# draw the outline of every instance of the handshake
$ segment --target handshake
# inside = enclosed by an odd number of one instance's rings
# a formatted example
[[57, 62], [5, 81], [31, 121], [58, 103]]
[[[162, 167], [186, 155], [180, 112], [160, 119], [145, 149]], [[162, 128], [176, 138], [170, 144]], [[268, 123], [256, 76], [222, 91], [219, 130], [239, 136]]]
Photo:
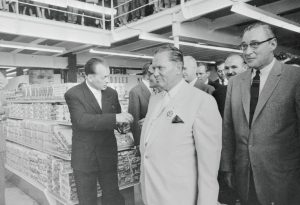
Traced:
[[116, 114], [116, 117], [117, 129], [119, 133], [123, 134], [127, 133], [130, 129], [130, 123], [134, 122], [133, 121], [133, 116], [131, 114], [127, 113], [119, 113], [121, 114]]

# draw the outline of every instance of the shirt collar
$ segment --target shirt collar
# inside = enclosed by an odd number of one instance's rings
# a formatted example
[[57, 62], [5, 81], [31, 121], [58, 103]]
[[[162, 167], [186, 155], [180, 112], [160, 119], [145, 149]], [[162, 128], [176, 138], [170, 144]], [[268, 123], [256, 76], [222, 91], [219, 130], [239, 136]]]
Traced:
[[275, 63], [275, 58], [273, 58], [272, 62], [266, 66], [261, 69], [260, 70], [261, 75], [268, 75], [270, 72]]
[[175, 97], [178, 92], [182, 86], [183, 86], [185, 81], [182, 79], [181, 81], [170, 90], [167, 92], [169, 94], [170, 98], [171, 98]]
[[150, 92], [152, 92], [152, 88], [151, 90], [150, 85], [149, 81], [148, 81], [144, 79], [142, 79], [142, 81], [146, 87], [147, 87]]
[[189, 83], [190, 85], [194, 86], [197, 80], [197, 76], [194, 80]]
[[90, 86], [88, 82], [87, 81], [86, 79], [86, 83], [88, 87], [94, 95], [100, 95], [98, 94], [102, 92]]

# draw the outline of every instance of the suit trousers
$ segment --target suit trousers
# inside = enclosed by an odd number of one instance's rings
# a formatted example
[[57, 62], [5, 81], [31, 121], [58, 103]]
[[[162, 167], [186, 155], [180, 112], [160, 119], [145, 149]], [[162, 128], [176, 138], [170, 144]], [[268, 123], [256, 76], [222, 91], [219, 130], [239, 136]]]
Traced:
[[261, 205], [261, 204], [258, 199], [256, 191], [254, 182], [252, 169], [250, 167], [250, 175], [249, 192], [247, 201], [242, 203], [242, 205]]
[[1, 205], [5, 205], [5, 170], [4, 166], [5, 160], [5, 152], [0, 152], [0, 203]]
[[[79, 205], [97, 205], [97, 179], [102, 189], [102, 205], [125, 205], [125, 201], [123, 197], [120, 193], [118, 185], [117, 164], [115, 163], [107, 162], [103, 168], [98, 171], [92, 172], [85, 172], [77, 170], [74, 170], [74, 174], [75, 180], [78, 196], [79, 201]], [[107, 158], [110, 159], [112, 158]]]

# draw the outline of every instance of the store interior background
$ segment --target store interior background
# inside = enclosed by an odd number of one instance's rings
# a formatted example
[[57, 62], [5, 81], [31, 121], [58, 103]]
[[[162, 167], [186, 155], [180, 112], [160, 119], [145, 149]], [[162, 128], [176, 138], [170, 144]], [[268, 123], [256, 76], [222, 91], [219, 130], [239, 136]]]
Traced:
[[[238, 46], [241, 41], [241, 34], [244, 28], [258, 20], [250, 16], [252, 10], [269, 17], [261, 18], [262, 21], [267, 20], [276, 24], [275, 29], [277, 35], [278, 47], [275, 54], [288, 53], [296, 58], [300, 57], [300, 0], [245, 0], [241, 1], [235, 0], [191, 0], [186, 2], [182, 0], [180, 4], [119, 27], [109, 26], [105, 28], [97, 28], [23, 15], [10, 12], [0, 11], [0, 71], [6, 75], [9, 80], [6, 90], [15, 90], [20, 83], [33, 84], [79, 82], [84, 80], [82, 73], [84, 64], [92, 57], [101, 57], [106, 59], [111, 69], [113, 83], [126, 83], [125, 98], [131, 88], [138, 83], [139, 75], [144, 64], [150, 61], [156, 49], [166, 43], [173, 43], [181, 48], [184, 54], [192, 56], [199, 62], [207, 62], [211, 70], [211, 77], [212, 81], [217, 78], [214, 68], [216, 60], [224, 60], [231, 52], [238, 52]], [[22, 190], [31, 196], [36, 197], [38, 202], [45, 201], [45, 197], [29, 190]], [[236, 10], [246, 7], [250, 10], [242, 15], [231, 8], [239, 3], [243, 5]], [[11, 181], [17, 187], [23, 183], [20, 179]], [[107, 21], [111, 21], [110, 9], [105, 16]], [[8, 172], [7, 176], [8, 180], [14, 178], [13, 173]], [[139, 205], [140, 196], [134, 196], [134, 201]], [[278, 19], [290, 25], [275, 23]], [[20, 187], [31, 187], [31, 185], [24, 185]], [[126, 75], [126, 80], [121, 78]], [[102, 11], [97, 14], [102, 15]], [[50, 204], [46, 202], [42, 204]]]

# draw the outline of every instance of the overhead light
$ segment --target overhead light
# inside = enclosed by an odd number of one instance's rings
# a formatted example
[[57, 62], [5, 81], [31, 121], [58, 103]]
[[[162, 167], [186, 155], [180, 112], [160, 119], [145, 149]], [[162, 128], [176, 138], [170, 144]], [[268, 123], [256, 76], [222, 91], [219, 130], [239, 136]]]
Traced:
[[95, 4], [91, 4], [83, 2], [81, 2], [77, 0], [68, 0], [68, 6], [82, 10], [90, 11], [95, 13], [107, 15], [116, 15], [117, 12], [116, 9], [114, 9], [97, 5]]
[[12, 71], [16, 69], [16, 67], [13, 67], [6, 70], [6, 72], [8, 72]]
[[[180, 45], [195, 47], [200, 48], [216, 50], [228, 52], [241, 53], [242, 53], [242, 51], [238, 49], [234, 49], [230, 48], [222, 47], [215, 46], [205, 45], [194, 43], [180, 41], [179, 44]], [[139, 39], [147, 40], [152, 41], [160, 42], [164, 43], [168, 43], [173, 44], [174, 42], [174, 41], [163, 37], [163, 36], [155, 34], [146, 33], [142, 33], [139, 35]]]
[[253, 6], [240, 2], [236, 3], [232, 6], [231, 11], [257, 20], [260, 21], [279, 27], [287, 29], [296, 32], [300, 33], [300, 24], [294, 22], [269, 12], [267, 12], [263, 10]]
[[153, 56], [144, 55], [136, 54], [124, 53], [109, 51], [104, 51], [100, 50], [90, 49], [89, 52], [92, 53], [100, 54], [109, 55], [119, 56], [126, 57], [138, 58], [147, 59], [153, 59]]
[[26, 72], [30, 69], [23, 69], [23, 72]]
[[42, 51], [46, 52], [61, 53], [65, 52], [65, 48], [59, 47], [54, 47], [39, 45], [32, 45], [24, 43], [14, 42], [0, 40], [0, 47], [11, 48], [17, 49], [21, 49], [26, 50], [24, 49], [31, 50]]
[[217, 62], [213, 61], [208, 61], [198, 60], [195, 62], [198, 62], [210, 64], [215, 64]]
[[12, 72], [10, 73], [5, 74], [8, 76], [16, 75], [16, 72]]
[[16, 69], [16, 67], [10, 66], [0, 66], [0, 69]]
[[13, 78], [15, 78], [10, 76], [5, 78], [8, 79], [8, 80]]
[[67, 0], [33, 0], [31, 1], [42, 3], [48, 5], [52, 5], [60, 7], [67, 8], [68, 2]]

